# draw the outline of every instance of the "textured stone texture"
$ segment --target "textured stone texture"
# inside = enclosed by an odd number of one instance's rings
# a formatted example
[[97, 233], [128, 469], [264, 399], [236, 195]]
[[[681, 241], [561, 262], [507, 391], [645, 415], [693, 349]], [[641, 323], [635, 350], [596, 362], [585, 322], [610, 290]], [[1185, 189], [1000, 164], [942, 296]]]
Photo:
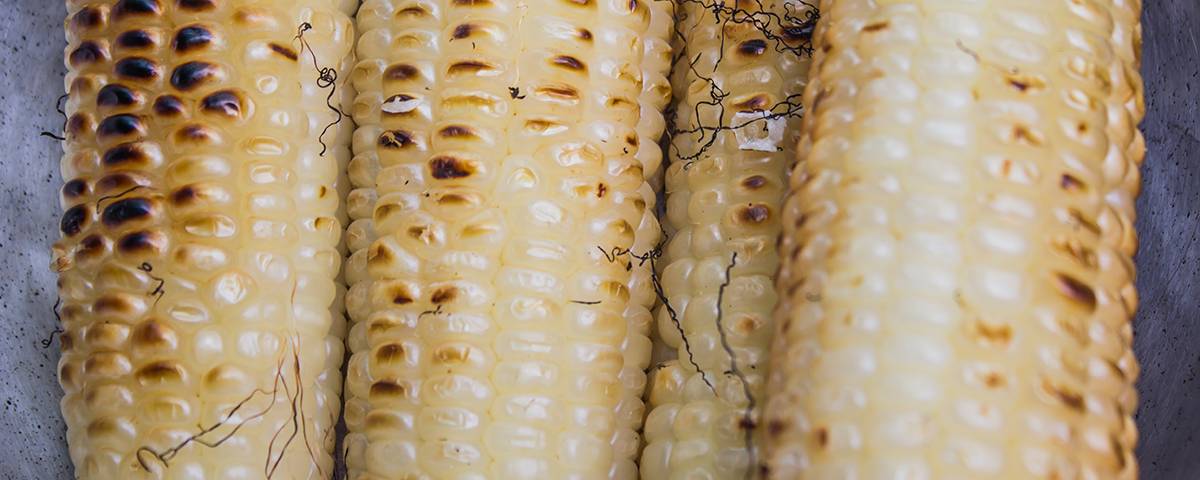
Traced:
[[[1196, 438], [1200, 417], [1200, 296], [1195, 294], [1200, 280], [1200, 66], [1200, 5], [1193, 0], [1162, 0], [1145, 4], [1143, 73], [1146, 82], [1148, 115], [1143, 127], [1148, 145], [1138, 225], [1141, 238], [1138, 285], [1142, 302], [1136, 324], [1136, 349], [1144, 368], [1139, 384], [1142, 400], [1137, 420], [1142, 436], [1138, 451], [1144, 479], [1192, 479], [1200, 469], [1200, 442]], [[51, 0], [4, 0], [0, 15], [0, 107], [0, 130], [6, 150], [0, 163], [0, 271], [0, 329], [0, 404], [0, 479], [72, 478], [57, 404], [62, 393], [54, 377], [58, 345], [42, 350], [40, 343], [53, 329], [54, 280], [47, 266], [59, 213], [55, 190], [61, 181], [56, 169], [61, 151], [57, 142], [36, 135], [42, 129], [56, 130], [62, 123], [52, 106], [62, 91], [63, 3]]]

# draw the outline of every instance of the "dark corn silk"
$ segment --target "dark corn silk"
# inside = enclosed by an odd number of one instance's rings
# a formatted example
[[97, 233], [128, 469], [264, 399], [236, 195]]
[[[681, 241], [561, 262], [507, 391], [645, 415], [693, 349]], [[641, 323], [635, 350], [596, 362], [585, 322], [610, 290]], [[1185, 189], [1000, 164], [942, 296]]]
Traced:
[[[328, 479], [333, 473], [333, 426], [340, 412], [342, 320], [335, 281], [340, 265], [337, 178], [348, 152], [348, 134], [326, 135], [330, 153], [321, 157], [320, 128], [332, 118], [313, 62], [340, 68], [353, 40], [349, 19], [329, 2], [314, 0], [69, 0], [67, 23], [68, 102], [59, 241], [53, 246], [63, 332], [59, 373], [70, 456], [78, 479]], [[258, 55], [266, 45], [292, 45], [299, 24], [312, 24], [305, 37], [316, 50], [287, 58]]]

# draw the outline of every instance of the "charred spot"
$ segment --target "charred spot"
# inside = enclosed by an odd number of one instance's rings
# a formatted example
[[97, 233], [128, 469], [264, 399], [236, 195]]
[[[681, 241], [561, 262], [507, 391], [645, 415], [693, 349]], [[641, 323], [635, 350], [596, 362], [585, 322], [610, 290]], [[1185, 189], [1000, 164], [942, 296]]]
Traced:
[[457, 39], [461, 39], [468, 38], [476, 27], [472, 24], [468, 23], [464, 23], [457, 26], [453, 31], [452, 38]]
[[178, 97], [171, 95], [164, 95], [157, 98], [154, 103], [153, 108], [157, 115], [165, 117], [176, 117], [185, 114], [185, 108], [182, 102]]
[[298, 53], [289, 47], [285, 46], [272, 42], [267, 46], [274, 52], [280, 55], [289, 60], [294, 61], [298, 60]]
[[106, 151], [102, 158], [102, 163], [107, 166], [113, 166], [128, 163], [145, 164], [149, 164], [151, 159], [149, 154], [141, 144], [135, 143], [125, 143], [116, 146]]
[[184, 374], [182, 367], [173, 362], [167, 361], [159, 361], [148, 364], [137, 371], [136, 376], [139, 382], [143, 384], [152, 384], [175, 383], [183, 382]]
[[174, 191], [171, 195], [171, 203], [176, 206], [186, 206], [194, 203], [199, 198], [199, 194], [193, 185], [186, 185]]
[[70, 53], [68, 59], [70, 64], [75, 67], [79, 67], [99, 61], [106, 61], [108, 58], [108, 52], [102, 46], [91, 40], [83, 42]]
[[198, 12], [212, 10], [216, 8], [216, 0], [177, 0], [176, 4], [183, 10], [194, 11]]
[[96, 192], [105, 192], [128, 189], [140, 184], [130, 175], [122, 172], [118, 172], [105, 176], [96, 182]]
[[768, 206], [760, 204], [749, 204], [744, 207], [739, 209], [737, 213], [737, 217], [742, 223], [759, 224], [766, 222], [770, 217], [770, 210]]
[[151, 203], [148, 199], [137, 197], [127, 198], [116, 201], [105, 207], [101, 217], [104, 224], [110, 227], [117, 227], [129, 222], [150, 217], [153, 213], [153, 207]]
[[1094, 268], [1098, 266], [1098, 259], [1096, 253], [1091, 249], [1078, 240], [1065, 238], [1060, 238], [1053, 241], [1052, 244], [1055, 249], [1072, 258], [1082, 265], [1090, 268]]
[[578, 91], [574, 88], [568, 85], [560, 85], [556, 86], [550, 86], [540, 87], [535, 90], [535, 93], [540, 96], [543, 96], [555, 99], [571, 101], [577, 101], [579, 97]]
[[119, 114], [110, 116], [101, 121], [97, 129], [97, 134], [100, 138], [126, 136], [127, 135], [144, 135], [146, 132], [146, 128], [139, 116], [128, 114]]
[[1012, 141], [1024, 143], [1031, 146], [1039, 146], [1044, 143], [1044, 139], [1041, 134], [1040, 134], [1029, 127], [1022, 124], [1015, 124], [1011, 132]]
[[90, 210], [87, 205], [81, 204], [70, 208], [64, 212], [60, 222], [60, 231], [67, 236], [73, 236], [79, 233], [89, 222], [90, 214]]
[[161, 75], [161, 67], [156, 63], [149, 59], [141, 57], [128, 57], [117, 62], [114, 69], [117, 75], [124, 78], [138, 80], [153, 80]]
[[377, 141], [377, 145], [382, 148], [393, 149], [401, 149], [414, 144], [414, 141], [410, 132], [399, 130], [388, 130], [380, 134]]
[[1019, 92], [1024, 93], [1031, 93], [1034, 91], [1042, 89], [1046, 86], [1044, 80], [1035, 76], [1025, 76], [1014, 73], [1007, 76], [1005, 79], [1007, 83]]
[[384, 363], [384, 364], [403, 359], [406, 353], [403, 345], [396, 343], [389, 343], [378, 347], [375, 352], [375, 357], [378, 363]]
[[152, 48], [158, 44], [158, 35], [146, 30], [137, 29], [124, 32], [119, 35], [116, 40], [116, 45], [121, 48], [134, 50]]
[[1081, 192], [1086, 190], [1086, 185], [1083, 181], [1072, 175], [1065, 173], [1061, 175], [1060, 186], [1063, 190], [1070, 192]]
[[117, 245], [117, 250], [124, 254], [140, 254], [153, 253], [160, 249], [165, 240], [161, 235], [153, 231], [144, 230], [135, 232], [125, 235], [118, 240]]
[[[90, 257], [98, 256], [104, 253], [107, 248], [107, 239], [101, 235], [93, 234], [81, 239], [77, 252], [77, 256]], [[97, 302], [97, 306], [101, 306], [101, 300]]]
[[72, 28], [81, 29], [85, 30], [100, 27], [107, 21], [104, 11], [96, 7], [90, 6], [86, 6], [73, 15], [70, 21]]
[[862, 29], [863, 32], [872, 33], [882, 31], [887, 29], [890, 25], [889, 21], [884, 20], [865, 25]]
[[108, 108], [129, 107], [137, 105], [142, 102], [142, 98], [141, 94], [119, 84], [114, 83], [103, 86], [97, 95], [96, 104], [98, 108]]
[[183, 91], [188, 91], [208, 81], [216, 79], [220, 74], [220, 69], [217, 65], [206, 62], [196, 61], [192, 61], [175, 68], [171, 76], [170, 83], [177, 89]]
[[1080, 413], [1084, 413], [1084, 399], [1082, 394], [1070, 390], [1064, 386], [1059, 386], [1048, 380], [1043, 380], [1043, 389], [1065, 407], [1069, 409]]
[[829, 442], [829, 433], [827, 428], [823, 427], [819, 427], [814, 431], [814, 435], [818, 448], [823, 449], [828, 446]]
[[596, 194], [597, 198], [602, 198], [606, 195], [608, 188], [606, 184], [602, 183], [597, 184]]
[[780, 435], [787, 429], [787, 425], [781, 420], [776, 419], [768, 422], [767, 427], [768, 434], [773, 437], [776, 437]]
[[744, 416], [738, 420], [738, 428], [744, 430], [753, 430], [757, 425], [753, 419], [745, 416]]
[[635, 136], [626, 136], [625, 139], [626, 144], [632, 147], [637, 147], [639, 143], [637, 137]]
[[576, 33], [577, 37], [585, 41], [591, 41], [593, 38], [593, 34], [588, 29], [584, 28], [579, 28]]
[[431, 296], [431, 302], [435, 304], [440, 304], [452, 301], [457, 297], [458, 289], [453, 287], [446, 287], [436, 290]]
[[977, 320], [972, 322], [970, 327], [972, 335], [978, 339], [981, 343], [997, 346], [1006, 346], [1011, 342], [1013, 335], [1013, 331], [1011, 326], [1006, 324], [993, 325], [981, 320]]
[[449, 156], [438, 156], [430, 161], [430, 167], [433, 177], [437, 179], [447, 179], [462, 178], [470, 176], [473, 172], [469, 165], [464, 160]]
[[161, 13], [161, 7], [156, 0], [121, 0], [113, 7], [113, 14], [115, 18], [119, 18], [130, 15], [157, 15]]
[[413, 299], [411, 294], [406, 287], [397, 287], [393, 293], [392, 298], [392, 303], [396, 305], [404, 305], [412, 303], [414, 299]]
[[178, 30], [172, 42], [172, 48], [179, 53], [184, 53], [196, 49], [202, 48], [210, 44], [214, 41], [214, 36], [211, 31], [200, 25], [189, 25]]
[[742, 180], [741, 185], [749, 190], [757, 190], [763, 187], [767, 184], [767, 179], [760, 175], [753, 175], [755, 176], [748, 177]]
[[61, 193], [64, 198], [69, 199], [75, 199], [84, 196], [88, 191], [88, 184], [86, 180], [80, 179], [77, 178], [67, 182], [61, 187]]
[[410, 6], [396, 13], [396, 17], [402, 17], [406, 16], [411, 17], [422, 17], [426, 16], [429, 12], [422, 7], [418, 6]]
[[1079, 280], [1071, 276], [1061, 273], [1054, 274], [1055, 283], [1060, 293], [1069, 299], [1091, 310], [1096, 308], [1097, 301], [1095, 293], [1091, 287]]
[[371, 397], [402, 397], [406, 395], [408, 389], [403, 385], [392, 381], [382, 380], [376, 382], [371, 385], [369, 395]]
[[814, 24], [810, 22], [799, 25], [795, 25], [787, 26], [782, 29], [782, 37], [789, 42], [806, 42], [811, 40], [814, 28]]
[[408, 80], [413, 79], [419, 76], [419, 70], [414, 66], [406, 64], [397, 64], [386, 69], [384, 73], [384, 78], [391, 80]]
[[566, 55], [559, 55], [552, 58], [550, 62], [554, 66], [560, 67], [562, 68], [579, 72], [586, 72], [586, 65], [581, 61], [572, 56]]
[[740, 111], [745, 112], [753, 112], [764, 111], [769, 108], [770, 100], [769, 96], [765, 94], [758, 94], [744, 100], [735, 104], [734, 107]]
[[95, 127], [94, 121], [90, 114], [84, 113], [75, 113], [67, 120], [66, 131], [69, 137], [78, 137], [86, 134], [92, 131]]
[[493, 65], [479, 61], [469, 60], [454, 63], [448, 67], [447, 73], [451, 75], [466, 74], [476, 74], [480, 72], [491, 70], [495, 68]]
[[149, 320], [137, 328], [132, 335], [132, 343], [136, 346], [147, 348], [174, 348], [177, 342], [174, 332], [167, 326], [155, 320]]
[[475, 135], [473, 131], [469, 127], [460, 125], [453, 125], [442, 128], [439, 132], [439, 136], [446, 138], [455, 138], [474, 137]]
[[232, 118], [237, 118], [241, 116], [242, 108], [242, 98], [237, 92], [230, 90], [221, 90], [205, 96], [200, 105], [202, 111], [221, 115]]
[[203, 124], [191, 123], [181, 127], [174, 132], [174, 141], [179, 144], [215, 144], [220, 143], [220, 138], [217, 131]]
[[740, 43], [737, 48], [740, 54], [748, 56], [755, 56], [762, 55], [767, 50], [767, 45], [765, 41], [761, 39], [753, 39]]

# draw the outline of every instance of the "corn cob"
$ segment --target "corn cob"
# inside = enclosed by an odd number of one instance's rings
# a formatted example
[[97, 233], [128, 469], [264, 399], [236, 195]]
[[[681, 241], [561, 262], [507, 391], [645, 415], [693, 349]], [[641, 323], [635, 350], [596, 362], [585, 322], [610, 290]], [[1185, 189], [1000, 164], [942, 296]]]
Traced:
[[[334, 424], [338, 414], [342, 351], [340, 315], [331, 312], [342, 257], [338, 252], [337, 158], [349, 156], [346, 147], [336, 147], [337, 131], [326, 134], [327, 156], [317, 136], [337, 116], [326, 107], [326, 91], [318, 88], [317, 64], [336, 67], [350, 47], [354, 35], [347, 15], [325, 1], [167, 0], [72, 0], [67, 2], [68, 123], [64, 141], [61, 238], [55, 245], [53, 268], [59, 272], [63, 352], [59, 367], [70, 454], [79, 479], [187, 478], [192, 479], [323, 478], [331, 475]], [[302, 36], [310, 50], [294, 38], [303, 23], [312, 27]]]
[[413, 478], [628, 478], [635, 475], [631, 457], [638, 451], [632, 423], [640, 420], [641, 406], [629, 396], [639, 380], [628, 372], [625, 357], [640, 359], [649, 349], [626, 326], [645, 321], [645, 303], [627, 287], [633, 279], [626, 256], [611, 260], [613, 254], [655, 241], [642, 233], [657, 228], [646, 214], [654, 199], [645, 179], [640, 135], [654, 133], [652, 122], [639, 122], [644, 43], [653, 12], [640, 2], [576, 1], [533, 2], [370, 0], [359, 11], [358, 63], [350, 77], [357, 91], [352, 182], [350, 247], [354, 252], [347, 263], [350, 361], [346, 385], [347, 461], [352, 479]]
[[1133, 206], [1145, 144], [1135, 127], [1143, 115], [1139, 66], [1139, 0], [998, 0], [965, 2], [932, 0], [825, 0], [804, 105], [809, 108], [783, 219], [777, 338], [772, 346], [763, 470], [772, 478], [1136, 478], [1134, 411], [1138, 365], [1132, 353], [1130, 317], [1135, 310]]
[[755, 448], [747, 448], [759, 413], [750, 400], [763, 397], [766, 352], [775, 297], [773, 279], [778, 264], [775, 245], [789, 164], [798, 136], [798, 101], [809, 56], [803, 49], [805, 5], [799, 10], [783, 2], [738, 2], [715, 9], [702, 1], [685, 1], [679, 6], [684, 16], [677, 30], [683, 33], [681, 59], [676, 67], [676, 127], [667, 174], [667, 216], [671, 232], [661, 281], [671, 309], [660, 307], [658, 318], [660, 337], [679, 357], [658, 367], [649, 397], [652, 410], [646, 425], [647, 445], [641, 460], [643, 479], [694, 478], [741, 479], [754, 469]]

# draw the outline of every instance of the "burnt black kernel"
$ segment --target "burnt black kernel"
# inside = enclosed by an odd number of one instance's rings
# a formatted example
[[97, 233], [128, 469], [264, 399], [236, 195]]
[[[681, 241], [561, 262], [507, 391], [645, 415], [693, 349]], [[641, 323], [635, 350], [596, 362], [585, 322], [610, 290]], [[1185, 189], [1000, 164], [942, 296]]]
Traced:
[[179, 66], [175, 68], [171, 76], [171, 83], [175, 88], [185, 91], [190, 90], [201, 84], [218, 76], [219, 72], [219, 66], [206, 62], [192, 61]]
[[298, 53], [289, 47], [285, 46], [273, 42], [269, 43], [269, 48], [276, 53], [292, 61], [298, 61]]
[[767, 46], [766, 42], [761, 39], [754, 39], [743, 42], [738, 47], [739, 54], [755, 56], [765, 53]]
[[139, 144], [133, 143], [125, 143], [116, 146], [106, 151], [103, 156], [102, 161], [104, 165], [109, 166], [117, 165], [125, 163], [148, 163], [150, 157]]
[[72, 236], [78, 234], [87, 223], [89, 212], [87, 205], [77, 205], [64, 212], [60, 224], [60, 229], [62, 233], [68, 236]]
[[447, 156], [440, 156], [430, 160], [430, 166], [433, 177], [437, 179], [445, 179], [462, 178], [470, 176], [472, 172], [467, 165], [463, 161], [453, 157]]
[[110, 227], [116, 227], [127, 222], [151, 216], [153, 213], [153, 207], [148, 199], [137, 197], [132, 197], [119, 200], [112, 203], [105, 207], [101, 217], [104, 224]]
[[579, 60], [574, 57], [566, 55], [560, 55], [553, 58], [551, 62], [553, 65], [579, 71], [586, 70], [586, 66]]
[[124, 236], [119, 240], [117, 246], [118, 250], [124, 253], [136, 253], [146, 251], [152, 251], [157, 247], [158, 239], [154, 232], [144, 230], [131, 233]]
[[472, 24], [468, 23], [464, 23], [457, 26], [452, 34], [452, 38], [457, 39], [462, 39], [466, 38], [470, 36], [474, 28]]
[[156, 114], [167, 117], [173, 117], [182, 115], [185, 111], [184, 105], [180, 99], [172, 95], [159, 96], [155, 101], [153, 107]]
[[399, 149], [414, 144], [411, 133], [401, 130], [388, 130], [379, 135], [377, 145], [382, 148]]
[[119, 17], [125, 15], [135, 15], [156, 14], [160, 13], [161, 8], [156, 0], [121, 0], [113, 7], [114, 16]]
[[214, 39], [212, 32], [200, 25], [189, 25], [178, 30], [172, 42], [172, 48], [177, 52], [183, 53], [194, 49], [201, 48], [212, 43]]
[[148, 31], [144, 30], [130, 30], [120, 34], [117, 38], [116, 43], [119, 47], [130, 49], [136, 49], [151, 48], [156, 46], [157, 40], [155, 35]]
[[95, 7], [89, 6], [81, 9], [72, 17], [71, 22], [72, 26], [76, 28], [88, 29], [98, 27], [105, 23], [105, 16], [103, 11]]
[[395, 80], [406, 80], [414, 78], [418, 76], [419, 72], [417, 68], [411, 65], [405, 64], [398, 64], [390, 67], [385, 71], [384, 76], [386, 79]]
[[116, 107], [128, 107], [141, 103], [140, 94], [120, 84], [113, 83], [106, 85], [98, 92], [96, 102], [97, 107], [111, 108]]
[[145, 127], [139, 117], [131, 114], [121, 114], [108, 117], [101, 121], [97, 130], [97, 135], [101, 137], [119, 136], [135, 134], [142, 135], [145, 133]]
[[202, 11], [211, 10], [216, 8], [216, 0], [177, 0], [177, 4], [181, 9], [195, 11]]
[[183, 186], [171, 194], [171, 202], [173, 205], [180, 206], [192, 204], [194, 202], [198, 199], [198, 194], [194, 186], [190, 185]]
[[77, 253], [86, 256], [101, 254], [105, 248], [106, 244], [105, 238], [101, 235], [93, 234], [86, 237], [80, 241], [80, 247]]
[[221, 90], [208, 95], [201, 102], [201, 109], [206, 112], [215, 113], [234, 118], [239, 117], [242, 111], [242, 102], [240, 96], [236, 92], [229, 90]]
[[103, 47], [93, 41], [85, 41], [69, 54], [69, 63], [73, 66], [78, 67], [84, 65], [107, 60], [108, 54]]
[[161, 73], [161, 67], [151, 60], [141, 57], [130, 57], [118, 61], [115, 67], [115, 71], [119, 76], [132, 79], [149, 80], [158, 77]]
[[72, 199], [81, 197], [87, 192], [88, 188], [87, 182], [82, 179], [73, 179], [73, 180], [66, 182], [61, 189], [62, 196], [68, 199]]

